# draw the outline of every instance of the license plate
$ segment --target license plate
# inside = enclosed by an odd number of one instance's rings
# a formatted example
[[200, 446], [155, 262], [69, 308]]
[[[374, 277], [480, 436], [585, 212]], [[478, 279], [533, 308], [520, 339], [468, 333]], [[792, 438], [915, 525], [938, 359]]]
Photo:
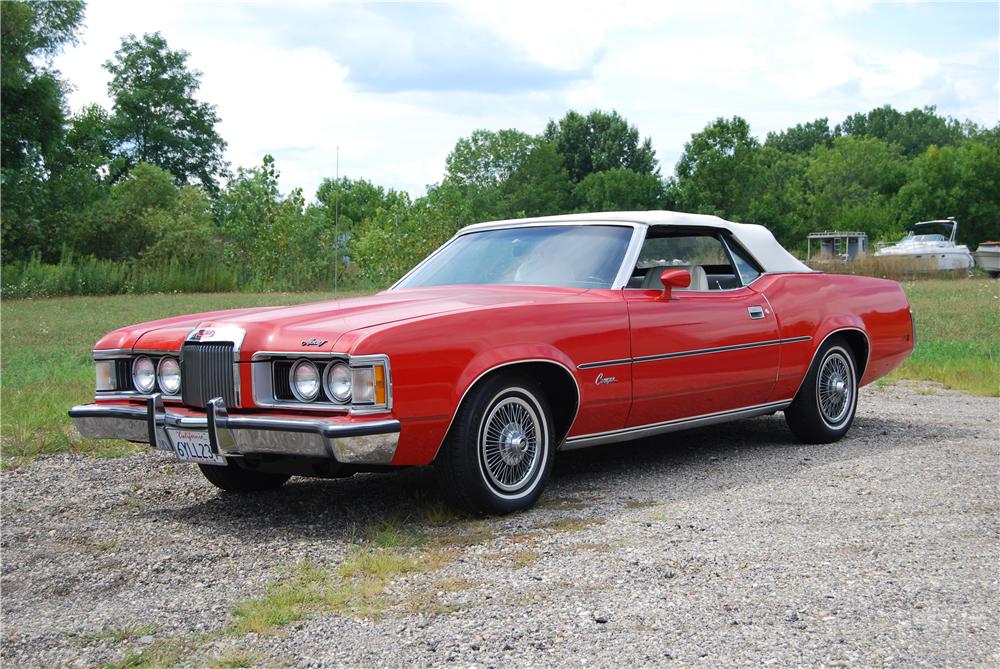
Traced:
[[212, 452], [208, 431], [181, 430], [167, 430], [175, 453], [180, 461], [225, 466], [226, 462], [224, 458]]

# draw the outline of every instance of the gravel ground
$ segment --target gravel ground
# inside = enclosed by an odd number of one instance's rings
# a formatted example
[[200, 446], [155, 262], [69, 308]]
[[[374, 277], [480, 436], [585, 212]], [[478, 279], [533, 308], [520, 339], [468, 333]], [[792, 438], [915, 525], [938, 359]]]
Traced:
[[[153, 451], [115, 461], [57, 455], [2, 475], [2, 661], [5, 666], [100, 666], [145, 651], [128, 666], [139, 666], [165, 644], [184, 641], [181, 665], [202, 666], [220, 658], [269, 666], [878, 666], [1000, 666], [1000, 533], [998, 507], [1000, 402], [913, 383], [864, 389], [853, 429], [842, 442], [824, 447], [795, 444], [780, 415], [562, 455], [541, 505], [530, 512], [500, 519], [445, 518], [430, 472], [418, 470], [329, 481], [294, 480], [277, 492], [242, 498], [220, 495], [194, 469]], [[393, 578], [383, 594], [389, 608], [371, 617], [322, 610], [265, 634], [223, 635], [237, 601], [263, 596], [268, 585], [303, 559], [334, 570], [363, 540], [366, 528], [392, 522], [408, 509], [418, 509], [410, 525], [437, 540], [457, 537], [432, 569]]]

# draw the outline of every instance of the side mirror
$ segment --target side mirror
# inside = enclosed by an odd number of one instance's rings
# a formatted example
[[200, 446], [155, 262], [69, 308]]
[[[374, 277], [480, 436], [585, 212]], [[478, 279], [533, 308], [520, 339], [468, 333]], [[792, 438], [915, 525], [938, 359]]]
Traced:
[[685, 269], [667, 269], [662, 272], [660, 276], [660, 280], [664, 287], [662, 293], [657, 299], [663, 301], [671, 300], [673, 288], [686, 288], [690, 286], [691, 280], [691, 276], [689, 271]]

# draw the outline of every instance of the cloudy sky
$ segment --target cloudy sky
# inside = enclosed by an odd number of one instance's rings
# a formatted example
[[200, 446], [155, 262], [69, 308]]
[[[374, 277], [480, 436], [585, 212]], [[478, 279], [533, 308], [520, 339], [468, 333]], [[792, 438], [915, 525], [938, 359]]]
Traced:
[[74, 110], [92, 101], [109, 106], [103, 62], [112, 56], [124, 34], [161, 31], [172, 48], [190, 51], [189, 64], [203, 73], [200, 97], [218, 106], [232, 166], [258, 165], [265, 152], [276, 156], [283, 190], [301, 186], [310, 198], [321, 179], [335, 173], [335, 150], [340, 146], [340, 173], [419, 194], [442, 177], [444, 161], [456, 140], [478, 128], [515, 128], [534, 133], [569, 110], [616, 109], [653, 140], [664, 174], [670, 174], [687, 138], [718, 116], [742, 115], [758, 136], [825, 115], [834, 125], [848, 114], [888, 103], [902, 110], [932, 104], [945, 114], [991, 126], [1000, 122], [1000, 2], [977, 3], [737, 2], [533, 2], [420, 3], [152, 2], [89, 0], [81, 43], [58, 57], [55, 64], [75, 88], [69, 99]]

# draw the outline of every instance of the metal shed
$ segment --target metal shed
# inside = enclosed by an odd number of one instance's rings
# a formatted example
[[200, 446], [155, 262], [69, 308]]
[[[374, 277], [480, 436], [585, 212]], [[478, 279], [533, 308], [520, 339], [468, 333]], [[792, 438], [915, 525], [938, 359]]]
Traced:
[[817, 243], [818, 248], [817, 259], [840, 259], [846, 261], [852, 261], [859, 255], [867, 254], [868, 247], [867, 233], [852, 231], [822, 231], [808, 234], [807, 243], [807, 260], [813, 258], [812, 250], [813, 242]]

